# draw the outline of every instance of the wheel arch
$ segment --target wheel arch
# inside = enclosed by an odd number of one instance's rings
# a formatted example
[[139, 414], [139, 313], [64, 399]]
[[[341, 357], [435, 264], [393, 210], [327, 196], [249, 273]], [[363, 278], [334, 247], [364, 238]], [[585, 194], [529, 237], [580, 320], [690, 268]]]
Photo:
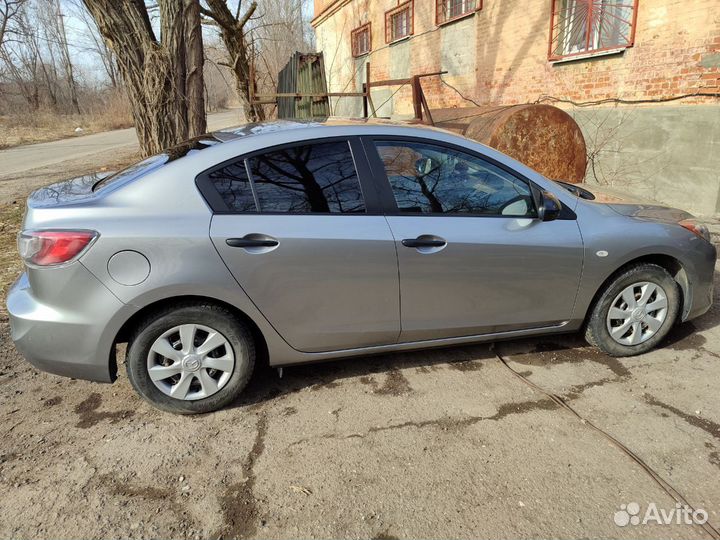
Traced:
[[[123, 324], [118, 331], [113, 342], [113, 353], [118, 343], [127, 343], [133, 331], [142, 319], [154, 312], [164, 310], [174, 305], [203, 304], [213, 304], [224, 308], [231, 312], [237, 319], [247, 325], [251, 332], [256, 347], [256, 362], [267, 362], [268, 356], [268, 348], [266, 338], [254, 320], [243, 311], [234, 305], [216, 298], [199, 295], [183, 295], [160, 299], [150, 303], [131, 315]], [[111, 371], [117, 372], [117, 365], [111, 365]]]
[[654, 264], [667, 270], [679, 286], [681, 295], [682, 309], [678, 311], [678, 319], [683, 320], [691, 308], [691, 299], [690, 286], [687, 273], [681, 261], [670, 255], [658, 253], [656, 254], [647, 254], [632, 259], [625, 262], [608, 276], [600, 285], [595, 292], [586, 312], [584, 318], [584, 324], [586, 324], [594, 309], [597, 302], [606, 288], [619, 274], [623, 272], [629, 267], [643, 263]]

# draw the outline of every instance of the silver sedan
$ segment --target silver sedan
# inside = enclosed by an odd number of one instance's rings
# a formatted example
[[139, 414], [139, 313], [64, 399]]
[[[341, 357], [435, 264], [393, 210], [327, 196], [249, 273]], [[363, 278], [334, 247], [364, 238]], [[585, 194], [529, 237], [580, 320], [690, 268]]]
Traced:
[[141, 396], [163, 410], [181, 413], [207, 412], [227, 405], [242, 392], [259, 357], [276, 367], [346, 357], [582, 330], [590, 343], [614, 356], [638, 355], [658, 345], [673, 325], [704, 314], [710, 307], [716, 251], [704, 226], [687, 213], [666, 207], [600, 202], [584, 189], [551, 181], [497, 151], [453, 134], [428, 128], [351, 122], [301, 123], [278, 122], [207, 134], [107, 177], [83, 177], [39, 190], [29, 198], [18, 248], [27, 268], [7, 296], [14, 344], [39, 369], [71, 377], [110, 382], [116, 379], [115, 345], [127, 341], [126, 368], [131, 383]]

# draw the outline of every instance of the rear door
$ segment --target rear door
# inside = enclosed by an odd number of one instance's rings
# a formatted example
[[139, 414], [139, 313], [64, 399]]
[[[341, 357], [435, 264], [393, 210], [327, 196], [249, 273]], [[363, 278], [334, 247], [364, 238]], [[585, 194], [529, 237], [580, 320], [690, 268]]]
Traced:
[[276, 147], [223, 164], [198, 177], [198, 186], [215, 210], [210, 232], [213, 243], [239, 284], [275, 328], [291, 346], [300, 351], [313, 352], [395, 343], [399, 335], [399, 284], [396, 250], [388, 223], [379, 211], [375, 187], [367, 185], [369, 170], [361, 144], [357, 139], [326, 139]]
[[571, 318], [583, 262], [582, 239], [574, 217], [548, 222], [538, 220], [530, 182], [504, 167], [462, 147], [444, 145], [424, 139], [363, 139], [377, 178], [387, 177], [380, 187], [390, 226], [396, 239], [400, 273], [402, 342], [490, 333], [557, 325]]

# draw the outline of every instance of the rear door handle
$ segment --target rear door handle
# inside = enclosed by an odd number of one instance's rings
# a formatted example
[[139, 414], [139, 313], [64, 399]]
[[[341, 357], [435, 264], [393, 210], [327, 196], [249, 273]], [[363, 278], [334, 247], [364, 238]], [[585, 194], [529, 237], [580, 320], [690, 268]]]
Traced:
[[243, 237], [245, 238], [229, 238], [225, 241], [228, 246], [242, 248], [274, 247], [279, 245], [278, 241], [274, 239], [263, 239], [249, 238]]
[[403, 246], [411, 248], [443, 247], [448, 243], [444, 240], [440, 239], [425, 239], [420, 237], [413, 239], [403, 239], [401, 242]]

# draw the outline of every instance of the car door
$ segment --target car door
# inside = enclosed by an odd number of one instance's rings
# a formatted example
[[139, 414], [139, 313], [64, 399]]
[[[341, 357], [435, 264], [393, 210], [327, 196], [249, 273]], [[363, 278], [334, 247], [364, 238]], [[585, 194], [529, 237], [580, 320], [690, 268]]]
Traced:
[[211, 224], [210, 233], [213, 243], [239, 284], [282, 337], [296, 349], [307, 353], [395, 343], [399, 335], [399, 278], [394, 240], [386, 220], [378, 210], [376, 190], [367, 184], [368, 166], [359, 139], [334, 139], [296, 143], [255, 153], [211, 169], [197, 179], [203, 193], [213, 190], [216, 209]]
[[402, 342], [482, 334], [557, 325], [571, 318], [582, 267], [583, 245], [576, 221], [570, 219], [542, 222], [538, 218], [530, 182], [513, 172], [465, 148], [441, 144], [423, 139], [374, 138], [363, 140], [376, 177], [382, 177], [381, 197], [386, 203], [387, 218], [396, 240], [400, 274]]

